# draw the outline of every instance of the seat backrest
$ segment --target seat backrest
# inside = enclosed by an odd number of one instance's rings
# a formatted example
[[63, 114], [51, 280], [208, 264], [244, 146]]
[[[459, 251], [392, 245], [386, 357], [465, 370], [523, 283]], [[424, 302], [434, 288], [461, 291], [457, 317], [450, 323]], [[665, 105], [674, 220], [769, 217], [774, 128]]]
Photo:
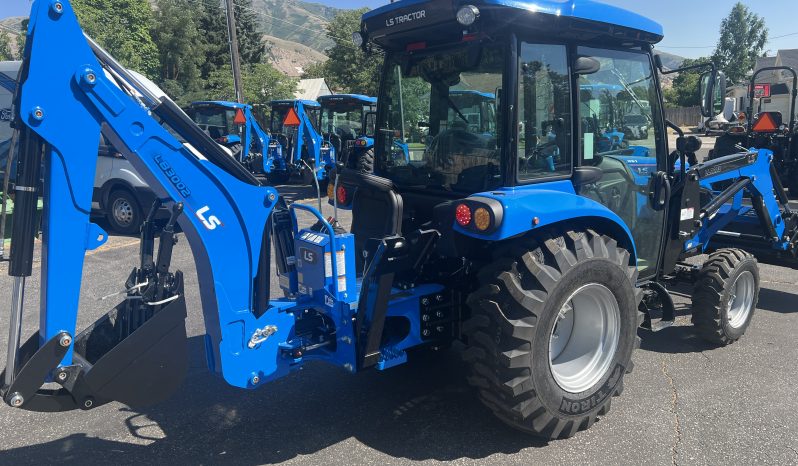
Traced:
[[358, 271], [362, 271], [364, 263], [363, 252], [367, 241], [371, 238], [383, 238], [388, 236], [401, 235], [402, 229], [403, 202], [401, 196], [396, 191], [393, 185], [389, 180], [373, 175], [362, 173], [357, 173], [352, 170], [344, 169], [340, 180], [346, 184], [356, 186], [357, 190], [353, 199], [351, 233], [355, 235], [357, 266]]

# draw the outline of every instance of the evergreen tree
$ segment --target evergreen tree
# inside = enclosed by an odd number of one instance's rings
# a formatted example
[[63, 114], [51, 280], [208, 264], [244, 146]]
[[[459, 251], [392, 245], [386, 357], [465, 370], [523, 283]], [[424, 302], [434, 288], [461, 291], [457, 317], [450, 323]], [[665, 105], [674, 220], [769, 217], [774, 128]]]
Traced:
[[228, 38], [226, 20], [224, 13], [220, 6], [214, 6], [203, 2], [198, 8], [198, 26], [200, 37], [203, 47], [204, 59], [200, 66], [201, 75], [203, 80], [207, 80], [214, 71], [224, 68], [230, 69], [230, 62]]
[[158, 48], [160, 65], [160, 82], [165, 91], [176, 100], [180, 100], [184, 93], [199, 89], [202, 85], [200, 67], [204, 58], [204, 48], [200, 36], [198, 25], [199, 20], [198, 15], [188, 0], [158, 0], [152, 36]]
[[260, 63], [263, 59], [265, 51], [262, 35], [259, 31], [257, 14], [252, 7], [252, 0], [229, 0], [234, 2], [237, 36], [239, 48], [240, 60], [242, 64], [253, 64]]
[[153, 23], [153, 12], [148, 0], [72, 0], [72, 4], [84, 31], [88, 34], [124, 65], [143, 74], [152, 79], [157, 79], [159, 72], [158, 50], [151, 37], [150, 30]]

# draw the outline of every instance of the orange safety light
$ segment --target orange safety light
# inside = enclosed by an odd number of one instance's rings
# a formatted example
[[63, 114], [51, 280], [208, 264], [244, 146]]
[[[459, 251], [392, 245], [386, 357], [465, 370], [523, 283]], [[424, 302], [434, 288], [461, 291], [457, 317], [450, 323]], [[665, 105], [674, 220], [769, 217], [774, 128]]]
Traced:
[[300, 126], [300, 120], [295, 110], [291, 108], [284, 119], [283, 126]]
[[756, 122], [753, 126], [752, 130], [755, 132], [774, 132], [778, 131], [778, 127], [772, 117], [769, 113], [765, 112], [766, 113], [762, 113]]
[[238, 108], [240, 109], [237, 109], [233, 120], [234, 124], [241, 126], [245, 125], [247, 121], [244, 113], [242, 109]]

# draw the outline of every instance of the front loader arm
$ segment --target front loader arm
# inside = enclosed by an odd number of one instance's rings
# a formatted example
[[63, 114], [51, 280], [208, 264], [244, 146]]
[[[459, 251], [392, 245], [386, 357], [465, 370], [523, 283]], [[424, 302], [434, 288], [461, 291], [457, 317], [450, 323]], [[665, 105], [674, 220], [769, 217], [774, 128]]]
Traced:
[[[277, 371], [277, 345], [248, 346], [251, 336], [268, 327], [274, 340], [285, 340], [291, 331], [293, 320], [268, 305], [268, 285], [264, 286], [263, 274], [269, 274], [267, 221], [279, 198], [275, 189], [260, 186], [255, 179], [220, 157], [202, 136], [172, 101], [157, 96], [83, 35], [68, 0], [35, 0], [33, 7], [16, 111], [24, 131], [34, 131], [44, 144], [44, 200], [39, 341], [42, 348], [55, 337], [75, 334], [85, 252], [102, 244], [108, 236], [89, 219], [99, 136], [101, 130], [134, 166], [165, 205], [181, 204], [183, 214], [176, 217], [194, 252], [205, 321], [209, 364], [231, 384], [240, 387], [252, 386], [255, 374], [263, 381]], [[60, 362], [62, 368], [73, 364], [71, 347]], [[175, 135], [194, 143], [194, 151], [182, 143]]]

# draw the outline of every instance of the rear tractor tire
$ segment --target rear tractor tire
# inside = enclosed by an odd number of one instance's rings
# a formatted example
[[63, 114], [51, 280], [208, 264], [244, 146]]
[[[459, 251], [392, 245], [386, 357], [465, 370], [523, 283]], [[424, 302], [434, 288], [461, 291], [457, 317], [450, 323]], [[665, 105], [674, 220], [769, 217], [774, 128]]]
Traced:
[[550, 439], [570, 437], [580, 430], [589, 428], [599, 416], [609, 412], [611, 399], [623, 391], [623, 376], [632, 370], [631, 355], [641, 342], [636, 332], [645, 317], [638, 310], [643, 291], [636, 288], [637, 268], [629, 265], [630, 254], [612, 238], [588, 231], [572, 231], [508, 248], [479, 273], [480, 286], [467, 300], [473, 314], [463, 328], [469, 342], [463, 358], [472, 366], [469, 382], [479, 390], [480, 399], [505, 423], [520, 430]]
[[372, 174], [374, 173], [374, 153], [373, 149], [370, 149], [358, 155], [357, 162], [357, 168], [361, 173]]
[[692, 321], [699, 335], [704, 339], [712, 343], [723, 346], [731, 344], [743, 336], [751, 321], [758, 299], [760, 285], [757, 261], [751, 254], [738, 249], [721, 249], [711, 254], [700, 270], [693, 292], [692, 303]]

